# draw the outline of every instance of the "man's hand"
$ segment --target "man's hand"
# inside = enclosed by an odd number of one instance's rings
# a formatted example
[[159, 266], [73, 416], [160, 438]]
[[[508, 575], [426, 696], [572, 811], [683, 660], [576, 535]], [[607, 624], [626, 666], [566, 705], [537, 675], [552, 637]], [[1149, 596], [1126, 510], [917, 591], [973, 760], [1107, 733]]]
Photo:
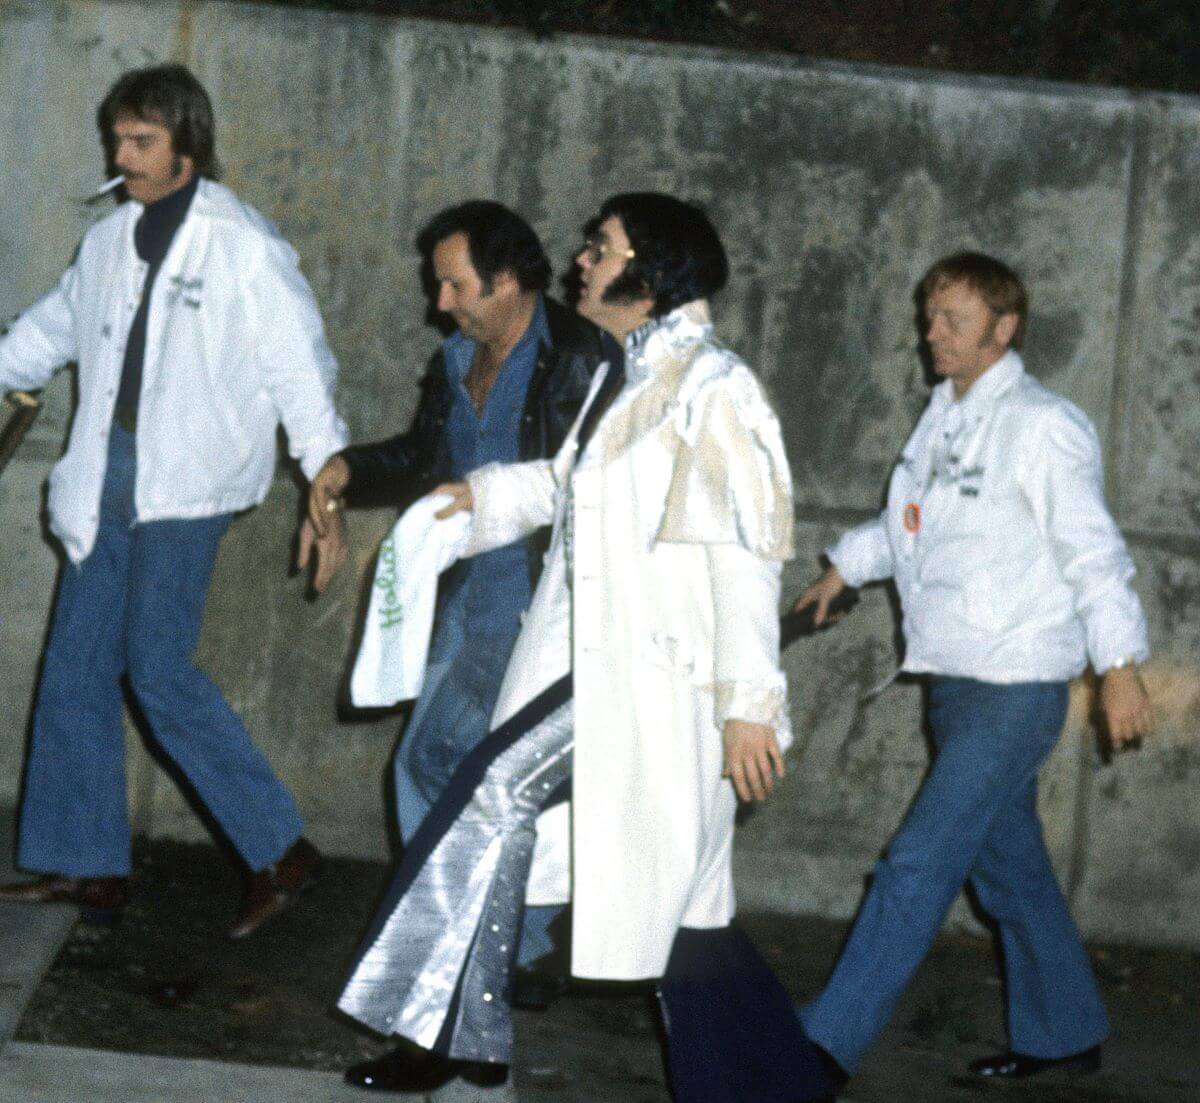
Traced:
[[350, 481], [350, 469], [345, 459], [338, 455], [332, 455], [312, 480], [308, 501], [308, 517], [317, 537], [326, 538], [331, 518], [340, 510], [340, 498]]
[[443, 520], [463, 511], [469, 512], [473, 510], [473, 494], [469, 483], [464, 481], [453, 483], [441, 484], [432, 491], [433, 495], [449, 495], [453, 500], [434, 515], [436, 519]]
[[825, 622], [829, 605], [833, 600], [845, 587], [845, 582], [836, 566], [832, 565], [799, 596], [793, 607], [796, 612], [816, 602], [816, 608], [812, 622], [818, 627]]
[[769, 726], [729, 718], [724, 727], [724, 763], [723, 776], [731, 779], [739, 799], [745, 802], [765, 800], [772, 792], [777, 778], [781, 779], [786, 771], [774, 730]]
[[1100, 692], [1101, 705], [1104, 713], [1109, 739], [1114, 750], [1148, 735], [1153, 728], [1153, 711], [1147, 692], [1136, 667], [1130, 665], [1108, 670], [1102, 677]]
[[329, 515], [325, 535], [318, 536], [310, 519], [305, 517], [299, 529], [296, 566], [302, 571], [308, 568], [311, 559], [315, 559], [312, 581], [313, 590], [319, 594], [323, 592], [333, 578], [344, 565], [348, 556], [348, 545], [343, 514], [339, 509]]

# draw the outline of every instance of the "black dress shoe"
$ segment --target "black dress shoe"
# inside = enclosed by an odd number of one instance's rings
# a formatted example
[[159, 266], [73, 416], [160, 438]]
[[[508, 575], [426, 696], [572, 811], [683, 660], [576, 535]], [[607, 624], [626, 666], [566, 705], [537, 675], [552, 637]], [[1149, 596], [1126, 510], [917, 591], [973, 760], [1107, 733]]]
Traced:
[[513, 975], [511, 1007], [525, 1011], [544, 1012], [559, 998], [569, 990], [569, 978], [563, 974], [543, 972], [538, 970], [518, 968]]
[[1011, 1051], [972, 1061], [968, 1067], [972, 1075], [980, 1078], [1008, 1080], [1025, 1078], [1049, 1071], [1057, 1071], [1080, 1075], [1097, 1071], [1101, 1064], [1101, 1047], [1097, 1045], [1086, 1050], [1060, 1058], [1040, 1058], [1015, 1053]]
[[370, 1090], [417, 1094], [434, 1091], [459, 1078], [477, 1087], [498, 1087], [507, 1081], [508, 1065], [457, 1060], [439, 1055], [410, 1043], [406, 1043], [382, 1057], [355, 1065], [346, 1070], [343, 1077], [348, 1084]]

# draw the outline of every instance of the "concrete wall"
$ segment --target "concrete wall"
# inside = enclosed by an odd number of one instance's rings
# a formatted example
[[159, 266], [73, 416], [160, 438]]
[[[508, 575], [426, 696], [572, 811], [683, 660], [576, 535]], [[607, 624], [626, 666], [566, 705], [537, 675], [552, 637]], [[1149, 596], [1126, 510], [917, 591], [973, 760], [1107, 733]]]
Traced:
[[[1200, 200], [1200, 102], [579, 39], [537, 42], [524, 35], [210, 2], [40, 3], [0, 0], [0, 317], [15, 313], [58, 276], [91, 214], [74, 201], [102, 179], [91, 114], [109, 82], [128, 66], [171, 57], [191, 64], [214, 96], [229, 183], [276, 219], [301, 253], [343, 366], [338, 400], [358, 440], [394, 431], [413, 411], [416, 380], [438, 337], [425, 323], [412, 238], [437, 208], [474, 195], [493, 196], [525, 212], [564, 268], [597, 201], [620, 188], [662, 188], [706, 203], [733, 256], [732, 284], [715, 305], [720, 330], [767, 378], [786, 424], [796, 480], [800, 557], [786, 576], [792, 594], [815, 572], [818, 551], [834, 534], [878, 508], [889, 467], [928, 394], [915, 354], [912, 286], [933, 258], [966, 245], [1000, 253], [1028, 278], [1034, 304], [1027, 358], [1034, 372], [1083, 406], [1105, 439], [1111, 502], [1133, 550], [1157, 652], [1148, 670], [1160, 727], [1142, 751], [1101, 767], [1088, 717], [1092, 688], [1075, 686], [1069, 728], [1043, 775], [1041, 798], [1054, 856], [1084, 929], [1098, 937], [1200, 944], [1200, 682], [1200, 475], [1196, 353], [1200, 346], [1200, 246], [1191, 228]], [[200, 654], [298, 796], [318, 842], [334, 851], [377, 856], [387, 852], [381, 792], [397, 719], [345, 722], [335, 709], [366, 564], [389, 519], [382, 513], [354, 518], [356, 566], [316, 605], [286, 571], [297, 491], [282, 472], [266, 505], [236, 522], [219, 560]], [[897, 663], [895, 620], [885, 590], [872, 590], [848, 624], [789, 653], [798, 741], [782, 791], [741, 833], [739, 884], [744, 905], [845, 916], [926, 769], [918, 687], [897, 684], [866, 704], [861, 697]], [[35, 517], [40, 485], [60, 448], [70, 407], [70, 379], [59, 377], [32, 437], [0, 482], [0, 695], [10, 727], [0, 749], [0, 801], [16, 797], [28, 707], [58, 562]], [[131, 755], [131, 807], [142, 830], [188, 836], [200, 830], [169, 782], [140, 749]]]

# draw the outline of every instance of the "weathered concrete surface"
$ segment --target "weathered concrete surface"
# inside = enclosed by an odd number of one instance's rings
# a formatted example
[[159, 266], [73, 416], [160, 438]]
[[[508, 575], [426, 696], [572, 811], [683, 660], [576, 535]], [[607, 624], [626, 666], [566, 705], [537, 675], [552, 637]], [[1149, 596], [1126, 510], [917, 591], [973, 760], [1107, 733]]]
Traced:
[[[0, 1088], [26, 1103], [77, 1103], [84, 1098], [99, 1103], [206, 1103], [217, 1100], [254, 1099], [260, 1103], [351, 1103], [362, 1098], [362, 1090], [345, 1085], [337, 1073], [198, 1060], [177, 1059], [15, 1042], [0, 1055]], [[463, 1103], [487, 1103], [493, 1096], [475, 1092], [461, 1097]], [[499, 1092], [492, 1103], [511, 1103], [516, 1096]]]
[[[14, 1035], [24, 1011], [42, 978], [70, 933], [78, 914], [76, 907], [65, 905], [35, 908], [0, 900], [0, 1052], [4, 1051]], [[14, 820], [12, 811], [0, 803], [0, 881], [12, 880], [14, 873], [10, 859], [13, 848]], [[0, 1087], [4, 1073], [0, 1070]]]
[[[300, 252], [343, 366], [338, 399], [357, 439], [384, 434], [407, 422], [436, 333], [426, 325], [412, 238], [437, 208], [473, 195], [493, 196], [527, 213], [562, 269], [598, 199], [620, 188], [662, 187], [706, 202], [730, 246], [734, 279], [715, 307], [721, 331], [768, 379], [784, 419], [796, 479], [801, 557], [787, 572], [792, 593], [812, 574], [824, 543], [878, 506], [889, 467], [928, 393], [915, 352], [912, 287], [929, 262], [953, 248], [980, 247], [1007, 257], [1028, 279], [1034, 304], [1027, 353], [1032, 371], [1082, 405], [1105, 439], [1110, 495], [1135, 552], [1157, 652], [1148, 674], [1159, 710], [1159, 734], [1137, 755], [1100, 767], [1081, 683], [1064, 740], [1042, 779], [1050, 845], [1083, 926], [1093, 936], [1200, 944], [1200, 844], [1193, 815], [1200, 792], [1200, 514], [1196, 351], [1200, 348], [1200, 255], [1191, 230], [1200, 190], [1198, 101], [872, 70], [581, 39], [538, 42], [520, 34], [209, 2], [48, 3], [3, 0], [0, 20], [0, 318], [16, 312], [57, 277], [92, 213], [70, 200], [98, 184], [102, 168], [90, 114], [107, 85], [127, 66], [171, 57], [190, 63], [215, 97], [228, 182], [278, 221]], [[302, 581], [286, 574], [297, 492], [285, 471], [265, 506], [235, 523], [220, 557], [200, 654], [300, 799], [317, 840], [332, 850], [378, 856], [385, 846], [382, 779], [398, 720], [345, 723], [335, 709], [366, 567], [388, 519], [382, 514], [354, 518], [356, 565], [319, 604], [306, 603]], [[870, 592], [851, 622], [789, 654], [799, 739], [781, 795], [742, 832], [739, 883], [747, 904], [844, 916], [926, 769], [918, 688], [897, 684], [866, 705], [857, 700], [896, 664], [895, 623], [884, 591]], [[17, 795], [24, 729], [57, 563], [33, 516], [39, 486], [61, 444], [72, 397], [65, 377], [48, 390], [48, 410], [0, 484], [0, 644], [10, 737], [0, 745], [0, 801]], [[131, 756], [131, 806], [141, 829], [184, 836], [201, 830], [168, 781], [139, 750]]]

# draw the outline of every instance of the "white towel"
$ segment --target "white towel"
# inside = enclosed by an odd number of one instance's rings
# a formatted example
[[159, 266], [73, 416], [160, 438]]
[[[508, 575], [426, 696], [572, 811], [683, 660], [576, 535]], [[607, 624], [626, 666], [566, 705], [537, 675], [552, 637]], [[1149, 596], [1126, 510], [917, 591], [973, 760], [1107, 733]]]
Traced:
[[445, 494], [428, 496], [416, 501], [400, 518], [380, 547], [363, 635], [351, 677], [350, 692], [352, 703], [359, 707], [384, 707], [417, 697], [423, 682], [432, 628], [438, 575], [461, 556], [470, 532], [471, 513], [462, 511], [445, 520], [436, 520], [434, 514], [453, 500]]

